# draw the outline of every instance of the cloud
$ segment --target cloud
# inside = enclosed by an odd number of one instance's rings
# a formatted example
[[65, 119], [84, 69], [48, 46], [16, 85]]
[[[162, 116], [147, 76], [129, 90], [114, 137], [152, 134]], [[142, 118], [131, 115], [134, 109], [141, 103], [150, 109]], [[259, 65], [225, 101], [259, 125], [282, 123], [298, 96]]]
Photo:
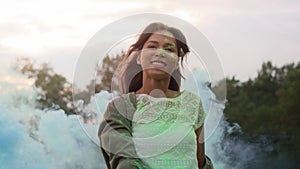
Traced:
[[[242, 76], [246, 78], [256, 70], [264, 60], [273, 60], [277, 63], [298, 60], [297, 52], [300, 41], [299, 33], [300, 25], [298, 21], [300, 17], [300, 1], [293, 0], [285, 1], [273, 1], [269, 0], [265, 1], [256, 0], [252, 1], [242, 1], [232, 0], [216, 2], [192, 0], [187, 3], [183, 0], [175, 1], [136, 1], [138, 0], [124, 1], [116, 0], [103, 2], [95, 1], [68, 1], [40, 1], [34, 0], [21, 2], [21, 1], [14, 0], [4, 3], [0, 12], [0, 49], [1, 61], [6, 60], [8, 56], [23, 56], [48, 58], [49, 61], [55, 60], [55, 61], [62, 73], [64, 68], [63, 64], [58, 63], [57, 59], [65, 57], [69, 59], [61, 60], [67, 63], [72, 62], [70, 58], [74, 58], [74, 55], [79, 55], [80, 51], [91, 37], [104, 26], [122, 17], [145, 12], [155, 12], [169, 14], [184, 19], [192, 24], [205, 34], [215, 47], [220, 56], [227, 74], [240, 74], [244, 72]], [[243, 67], [233, 66], [232, 65], [244, 65]], [[77, 49], [70, 49], [74, 47], [75, 45]], [[237, 62], [244, 62], [241, 64], [237, 64]], [[288, 61], [285, 57], [289, 57]]]

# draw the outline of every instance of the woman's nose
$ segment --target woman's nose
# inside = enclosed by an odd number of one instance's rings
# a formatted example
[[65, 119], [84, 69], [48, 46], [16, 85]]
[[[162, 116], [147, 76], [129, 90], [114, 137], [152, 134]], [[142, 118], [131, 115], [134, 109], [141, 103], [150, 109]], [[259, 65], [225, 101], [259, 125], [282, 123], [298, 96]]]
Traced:
[[155, 52], [155, 56], [160, 57], [166, 57], [166, 51], [163, 49], [157, 49], [156, 54]]

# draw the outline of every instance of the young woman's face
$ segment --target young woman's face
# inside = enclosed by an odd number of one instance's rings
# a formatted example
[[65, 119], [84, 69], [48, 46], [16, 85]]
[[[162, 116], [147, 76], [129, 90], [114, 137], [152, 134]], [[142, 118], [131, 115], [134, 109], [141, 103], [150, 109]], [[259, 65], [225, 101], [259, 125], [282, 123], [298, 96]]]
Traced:
[[145, 43], [143, 46], [141, 53], [138, 57], [137, 59], [137, 63], [141, 65], [142, 69], [148, 73], [154, 74], [157, 77], [164, 76], [168, 75], [169, 77], [173, 72], [174, 70], [178, 68], [178, 52], [176, 44], [176, 40], [172, 34], [170, 32], [166, 31], [159, 31], [154, 33], [153, 33]]

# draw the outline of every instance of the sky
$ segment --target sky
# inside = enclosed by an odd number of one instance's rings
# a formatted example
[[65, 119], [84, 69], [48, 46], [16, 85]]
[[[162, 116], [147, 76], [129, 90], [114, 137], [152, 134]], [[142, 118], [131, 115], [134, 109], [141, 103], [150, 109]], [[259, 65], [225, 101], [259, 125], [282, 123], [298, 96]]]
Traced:
[[125, 1], [117, 0], [104, 1], [100, 0], [53, 0], [49, 1], [31, 0], [0, 0], [0, 53], [1, 69], [8, 68], [17, 57], [30, 57], [38, 63], [44, 62], [48, 63], [53, 67], [55, 72], [63, 75], [72, 81], [78, 57], [86, 44], [100, 29], [113, 22], [126, 16], [144, 13], [158, 13], [172, 15], [190, 23], [203, 33], [214, 47], [221, 63], [226, 77], [234, 76], [243, 81], [255, 77], [263, 62], [270, 61], [277, 66], [300, 61], [300, 21], [300, 1], [296, 0], [228, 0], [212, 1], [192, 0], [164, 1], [154, 0], [150, 1], [136, 0], [129, 0]]

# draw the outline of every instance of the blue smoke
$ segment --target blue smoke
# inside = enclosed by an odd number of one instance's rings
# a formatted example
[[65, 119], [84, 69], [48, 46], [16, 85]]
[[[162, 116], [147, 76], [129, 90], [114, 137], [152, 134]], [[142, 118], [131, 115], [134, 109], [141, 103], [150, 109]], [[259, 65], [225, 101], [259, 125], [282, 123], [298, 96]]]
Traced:
[[[20, 86], [19, 82], [27, 78], [20, 75], [13, 74], [13, 77], [21, 80], [11, 83], [0, 81], [0, 165], [0, 169], [18, 169], [22, 168], [31, 169], [102, 169], [106, 168], [105, 164], [98, 146], [99, 141], [97, 135], [97, 130], [101, 115], [110, 99], [110, 94], [106, 92], [102, 92], [94, 96], [91, 103], [86, 109], [88, 111], [96, 113], [96, 122], [93, 124], [83, 124], [81, 117], [72, 115], [67, 117], [63, 110], [43, 111], [34, 108], [36, 95], [35, 89], [30, 85], [23, 84], [22, 90], [16, 90], [17, 86]], [[258, 152], [257, 146], [248, 144], [240, 141], [226, 138], [225, 134], [232, 129], [222, 117], [216, 127], [206, 141], [206, 153], [212, 160], [216, 169], [236, 168], [243, 168], [251, 161], [253, 161]], [[184, 88], [194, 91], [198, 91], [203, 101], [205, 110], [213, 114], [213, 112], [223, 115], [224, 104], [216, 101], [214, 94], [209, 89], [206, 84], [207, 79], [203, 78], [203, 73], [199, 72], [195, 72], [193, 79], [197, 79], [191, 84], [187, 78], [187, 83], [183, 84]], [[212, 102], [214, 103], [216, 110], [210, 111]], [[248, 153], [245, 156], [244, 152]]]

